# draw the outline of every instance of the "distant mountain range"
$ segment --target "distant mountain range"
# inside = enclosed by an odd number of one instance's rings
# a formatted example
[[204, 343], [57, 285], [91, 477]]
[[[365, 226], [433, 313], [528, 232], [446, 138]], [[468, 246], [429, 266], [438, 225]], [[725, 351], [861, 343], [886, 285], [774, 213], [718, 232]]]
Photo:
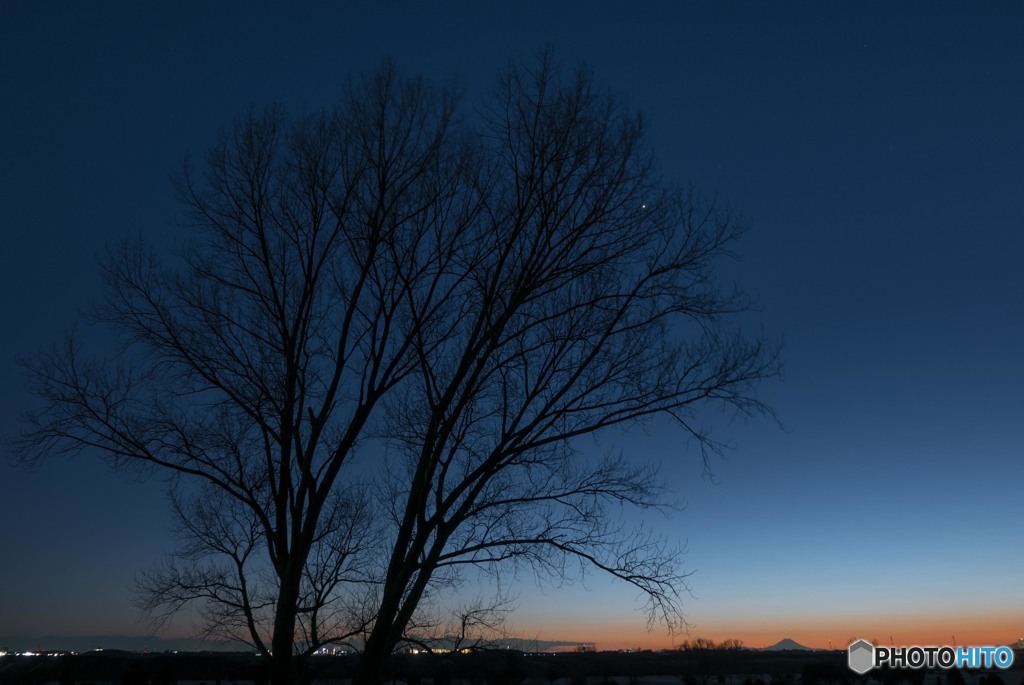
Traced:
[[[84, 652], [100, 649], [158, 653], [172, 651], [251, 652], [252, 648], [246, 643], [209, 640], [163, 638], [156, 636], [71, 636], [52, 635], [32, 638], [0, 637], [0, 649], [19, 651], [71, 651]], [[507, 638], [495, 646], [527, 651], [543, 651], [577, 647], [577, 642], [534, 640]], [[801, 650], [808, 651], [814, 650], [787, 638], [759, 651]]]
[[[67, 636], [51, 635], [31, 638], [0, 637], [0, 650], [22, 651], [64, 651], [87, 652], [99, 649], [108, 650], [119, 650], [138, 653], [145, 652], [159, 653], [172, 651], [191, 652], [252, 652], [253, 648], [245, 643], [213, 640], [163, 638], [155, 636]], [[531, 651], [544, 651], [579, 646], [577, 642], [505, 638], [492, 647]], [[440, 640], [438, 646], [451, 646]]]
[[[161, 638], [156, 636], [45, 636], [32, 638], [0, 637], [0, 650], [25, 651], [71, 651], [84, 652], [100, 649], [142, 652], [147, 651], [157, 653], [169, 651], [197, 652], [201, 651], [220, 652], [251, 652], [252, 648], [244, 643], [210, 640]], [[562, 641], [532, 640], [513, 638], [508, 638], [493, 646], [531, 652], [575, 648], [579, 643]], [[782, 651], [786, 650], [817, 651], [786, 637], [772, 645], [762, 648], [748, 648], [757, 651]], [[1008, 642], [1009, 647], [1018, 648], [1017, 642]]]
[[762, 651], [800, 650], [807, 651], [814, 651], [813, 649], [800, 644], [793, 640], [788, 638], [785, 638], [770, 646], [762, 648]]
[[[804, 646], [789, 638], [785, 638], [770, 646], [762, 648], [757, 651], [773, 651], [792, 650], [815, 651], [826, 651]], [[1017, 641], [1011, 641], [1003, 644], [1012, 649], [1020, 649], [1024, 646]], [[837, 651], [845, 651], [848, 646], [844, 645], [837, 648]]]
[[0, 648], [15, 651], [67, 651], [86, 652], [99, 649], [138, 652], [192, 651], [249, 652], [253, 649], [244, 643], [210, 640], [161, 638], [156, 636], [73, 636], [50, 635], [39, 637], [26, 638], [10, 637], [0, 637]]

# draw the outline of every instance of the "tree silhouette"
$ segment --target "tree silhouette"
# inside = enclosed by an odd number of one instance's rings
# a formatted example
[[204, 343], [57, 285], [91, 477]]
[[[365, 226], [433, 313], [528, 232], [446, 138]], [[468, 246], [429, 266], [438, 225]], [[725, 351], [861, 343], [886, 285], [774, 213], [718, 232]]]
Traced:
[[698, 420], [698, 412], [717, 402], [742, 413], [765, 411], [753, 387], [778, 371], [775, 352], [761, 340], [745, 338], [731, 320], [747, 302], [715, 285], [714, 265], [731, 250], [739, 228], [732, 214], [692, 190], [663, 187], [645, 144], [642, 118], [599, 89], [584, 68], [564, 78], [546, 53], [533, 63], [509, 65], [481, 107], [464, 113], [455, 92], [400, 75], [388, 64], [350, 87], [335, 110], [296, 119], [277, 107], [244, 115], [214, 146], [201, 170], [186, 165], [177, 185], [195, 231], [173, 258], [125, 241], [103, 263], [109, 296], [95, 316], [124, 343], [111, 358], [92, 360], [74, 339], [29, 363], [33, 388], [43, 402], [15, 447], [28, 463], [54, 453], [103, 453], [119, 467], [144, 466], [169, 475], [182, 539], [179, 557], [141, 577], [142, 606], [157, 614], [200, 603], [209, 633], [245, 639], [270, 660], [273, 683], [288, 682], [299, 656], [327, 644], [354, 643], [362, 652], [357, 682], [372, 682], [434, 594], [458, 586], [466, 569], [528, 570], [558, 580], [594, 568], [635, 586], [645, 598], [649, 620], [680, 626], [681, 551], [642, 530], [622, 529], [608, 506], [661, 507], [664, 501], [654, 467], [614, 454], [596, 460], [579, 450], [579, 438], [667, 416], [707, 454], [720, 446]]

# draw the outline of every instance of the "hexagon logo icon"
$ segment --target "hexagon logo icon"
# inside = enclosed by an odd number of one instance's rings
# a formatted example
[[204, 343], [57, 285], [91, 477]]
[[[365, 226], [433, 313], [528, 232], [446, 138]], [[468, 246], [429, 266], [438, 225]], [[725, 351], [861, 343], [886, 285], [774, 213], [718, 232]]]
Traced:
[[850, 669], [859, 674], [863, 674], [872, 669], [874, 660], [874, 646], [865, 640], [861, 639], [849, 645], [848, 650], [848, 664]]

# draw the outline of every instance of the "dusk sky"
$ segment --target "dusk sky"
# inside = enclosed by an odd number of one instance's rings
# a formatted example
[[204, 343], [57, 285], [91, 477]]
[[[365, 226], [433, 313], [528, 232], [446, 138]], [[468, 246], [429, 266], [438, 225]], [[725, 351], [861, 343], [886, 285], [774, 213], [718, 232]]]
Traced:
[[[721, 274], [756, 298], [759, 308], [746, 319], [783, 343], [784, 378], [761, 389], [782, 422], [707, 417], [731, 448], [704, 475], [698, 451], [669, 426], [607, 436], [630, 457], [658, 462], [686, 510], [644, 524], [687, 544], [692, 596], [686, 604], [693, 635], [763, 646], [787, 636], [814, 648], [859, 637], [903, 644], [998, 643], [1024, 636], [1024, 39], [1024, 4], [921, 2], [662, 2], [58, 3], [0, 1], [0, 293], [0, 435], [16, 434], [21, 413], [33, 405], [16, 360], [59, 341], [102, 292], [96, 256], [120, 236], [140, 234], [158, 246], [179, 237], [178, 208], [169, 179], [186, 156], [200, 160], [220, 129], [249, 107], [278, 100], [296, 112], [332, 105], [346, 82], [392, 57], [403, 72], [464, 82], [470, 107], [486, 95], [499, 68], [549, 45], [567, 68], [586, 62], [600, 81], [645, 114], [664, 177], [716, 194], [743, 214], [749, 230]], [[35, 472], [0, 464], [0, 637], [149, 634], [128, 592], [133, 576], [173, 549], [163, 482], [124, 476], [89, 457], [50, 460]], [[599, 648], [672, 645], [662, 630], [647, 631], [633, 591], [593, 575], [585, 585], [539, 589], [525, 577], [510, 627], [524, 638], [596, 642]], [[167, 636], [187, 635], [189, 621], [178, 621]]]

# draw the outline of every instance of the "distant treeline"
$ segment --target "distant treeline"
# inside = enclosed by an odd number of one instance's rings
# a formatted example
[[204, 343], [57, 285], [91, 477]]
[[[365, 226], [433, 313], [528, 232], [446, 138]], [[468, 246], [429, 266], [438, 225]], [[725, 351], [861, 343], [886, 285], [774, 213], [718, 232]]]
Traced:
[[697, 637], [690, 639], [686, 639], [679, 643], [676, 648], [682, 651], [721, 650], [737, 650], [745, 648], [743, 641], [738, 639], [727, 639], [721, 642], [717, 643], [710, 639], [701, 637]]

